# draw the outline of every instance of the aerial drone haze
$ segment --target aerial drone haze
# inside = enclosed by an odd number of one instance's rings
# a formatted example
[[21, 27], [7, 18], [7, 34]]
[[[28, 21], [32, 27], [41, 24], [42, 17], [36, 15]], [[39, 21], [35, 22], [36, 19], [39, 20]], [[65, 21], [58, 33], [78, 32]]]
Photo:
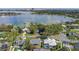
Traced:
[[0, 51], [79, 51], [79, 9], [77, 8], [73, 8], [75, 9], [71, 8], [0, 8]]

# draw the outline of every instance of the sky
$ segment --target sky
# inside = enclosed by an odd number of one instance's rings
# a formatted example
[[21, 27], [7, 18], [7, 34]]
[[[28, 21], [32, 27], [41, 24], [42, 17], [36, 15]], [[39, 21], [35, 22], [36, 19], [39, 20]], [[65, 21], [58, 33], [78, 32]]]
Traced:
[[32, 7], [37, 8], [42, 8], [40, 7], [44, 8], [48, 8], [46, 7], [51, 8], [78, 8], [79, 6], [78, 7], [79, 1], [79, 0], [0, 0], [0, 8], [34, 8]]

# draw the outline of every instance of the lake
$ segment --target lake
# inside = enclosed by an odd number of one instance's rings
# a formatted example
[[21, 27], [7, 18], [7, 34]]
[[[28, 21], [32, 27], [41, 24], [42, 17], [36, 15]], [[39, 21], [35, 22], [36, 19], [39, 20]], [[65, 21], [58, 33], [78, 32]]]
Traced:
[[[57, 23], [70, 22], [74, 21], [75, 19], [69, 17], [57, 15], [42, 15], [36, 14], [32, 14], [32, 12], [21, 12], [22, 14], [21, 15], [11, 16], [0, 16], [0, 24], [9, 24], [22, 25], [25, 23], [33, 22], [34, 23], [39, 23], [48, 24]], [[6, 10], [5, 12], [7, 12]], [[18, 11], [17, 10], [17, 12], [18, 12]]]

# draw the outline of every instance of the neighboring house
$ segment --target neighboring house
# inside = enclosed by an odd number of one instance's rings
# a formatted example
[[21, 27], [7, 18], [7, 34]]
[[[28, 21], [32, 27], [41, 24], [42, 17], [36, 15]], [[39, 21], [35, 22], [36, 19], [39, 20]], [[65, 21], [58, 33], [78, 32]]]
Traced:
[[71, 33], [66, 34], [66, 36], [74, 36], [79, 37], [79, 34], [74, 32], [69, 32]]
[[30, 45], [32, 49], [39, 48], [41, 48], [41, 41], [42, 43], [41, 39], [31, 39], [30, 41]]
[[70, 32], [65, 35], [67, 36], [72, 36], [73, 34], [73, 32]]
[[67, 28], [74, 29], [79, 29], [79, 24], [71, 24], [67, 25]]
[[8, 49], [8, 45], [9, 47], [8, 42], [3, 42], [1, 48], [3, 51], [7, 51]]
[[52, 48], [57, 45], [56, 40], [51, 38], [52, 39], [48, 38], [44, 40], [44, 48]]
[[33, 49], [33, 51], [50, 51], [50, 49], [38, 48], [40, 49]]
[[76, 43], [74, 46], [74, 50], [77, 51], [79, 51], [79, 43]]
[[79, 34], [77, 33], [73, 33], [74, 36], [79, 37]]
[[42, 39], [46, 39], [48, 37], [44, 35], [41, 36], [38, 36]]
[[26, 42], [26, 40], [16, 40], [15, 43], [15, 45], [19, 46], [19, 48], [23, 48], [22, 47]]

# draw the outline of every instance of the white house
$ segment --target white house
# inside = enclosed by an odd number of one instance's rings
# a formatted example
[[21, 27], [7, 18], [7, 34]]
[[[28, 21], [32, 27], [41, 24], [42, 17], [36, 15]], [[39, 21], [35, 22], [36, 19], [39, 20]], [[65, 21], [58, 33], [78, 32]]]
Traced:
[[49, 45], [49, 49], [50, 48], [57, 45], [56, 40], [51, 38], [48, 38], [44, 40], [44, 44], [48, 44]]

